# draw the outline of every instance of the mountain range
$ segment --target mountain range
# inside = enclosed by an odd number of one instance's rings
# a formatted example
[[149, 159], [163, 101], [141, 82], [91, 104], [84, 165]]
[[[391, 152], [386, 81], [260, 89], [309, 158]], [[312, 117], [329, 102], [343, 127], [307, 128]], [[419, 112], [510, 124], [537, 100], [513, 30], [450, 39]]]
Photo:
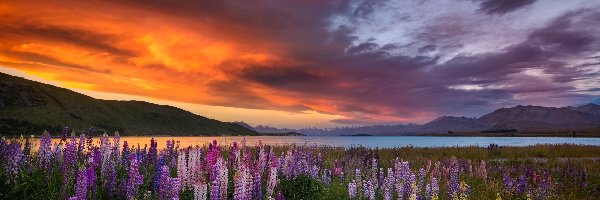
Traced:
[[328, 128], [315, 128], [291, 129], [260, 125], [254, 127], [242, 122], [222, 122], [197, 115], [175, 107], [139, 101], [121, 101], [96, 99], [70, 90], [9, 75], [0, 73], [0, 134], [8, 135], [27, 134], [38, 134], [45, 130], [58, 133], [64, 126], [69, 126], [73, 131], [86, 132], [91, 126], [97, 133], [118, 131], [123, 135], [258, 135], [262, 133], [274, 134], [279, 133], [297, 133], [308, 135], [403, 135], [467, 133], [555, 132], [560, 131], [564, 132], [586, 130], [600, 130], [600, 105], [593, 103], [577, 106], [560, 107], [524, 106], [501, 108], [478, 118], [443, 116], [422, 125], [414, 124], [381, 125]]
[[600, 129], [600, 105], [591, 103], [579, 106], [573, 106], [557, 108], [555, 107], [531, 106], [518, 106], [507, 108], [501, 108], [483, 116], [478, 118], [443, 116], [422, 125], [412, 124], [361, 126], [329, 128], [325, 129], [312, 128], [304, 129], [280, 129], [273, 127], [260, 125], [253, 128], [258, 132], [280, 133], [287, 132], [296, 132], [309, 135], [357, 135], [361, 134], [376, 135], [410, 135], [433, 134], [444, 134], [460, 132], [469, 133], [500, 133], [533, 132], [541, 133], [550, 132], [565, 132]]
[[45, 130], [56, 133], [67, 125], [71, 130], [79, 132], [86, 132], [91, 128], [99, 133], [119, 131], [121, 135], [259, 135], [255, 131], [234, 123], [223, 122], [197, 115], [175, 107], [139, 101], [121, 101], [96, 99], [70, 90], [9, 75], [0, 73], [0, 134], [8, 135], [27, 134], [39, 134]]

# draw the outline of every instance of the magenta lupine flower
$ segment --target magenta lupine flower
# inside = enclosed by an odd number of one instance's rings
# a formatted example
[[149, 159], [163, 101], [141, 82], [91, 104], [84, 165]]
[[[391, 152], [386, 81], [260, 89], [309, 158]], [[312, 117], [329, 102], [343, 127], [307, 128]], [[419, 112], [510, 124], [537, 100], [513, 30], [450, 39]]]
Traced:
[[338, 176], [339, 177], [341, 175], [342, 171], [342, 169], [338, 160], [336, 159], [334, 162], [334, 173], [333, 171], [334, 176]]
[[486, 164], [484, 160], [481, 160], [480, 164], [477, 170], [477, 174], [479, 178], [484, 179], [484, 180], [487, 179], [487, 173]]
[[37, 157], [40, 169], [44, 170], [44, 171], [53, 169], [50, 167], [52, 156], [51, 158], [52, 153], [51, 151], [52, 143], [50, 134], [46, 131], [45, 130], [40, 139], [40, 145], [38, 150]]
[[144, 176], [139, 173], [139, 162], [136, 157], [136, 156], [132, 154], [129, 159], [130, 165], [128, 172], [128, 178], [126, 195], [126, 199], [129, 200], [133, 199], [137, 199], [139, 186], [143, 183], [143, 177]]

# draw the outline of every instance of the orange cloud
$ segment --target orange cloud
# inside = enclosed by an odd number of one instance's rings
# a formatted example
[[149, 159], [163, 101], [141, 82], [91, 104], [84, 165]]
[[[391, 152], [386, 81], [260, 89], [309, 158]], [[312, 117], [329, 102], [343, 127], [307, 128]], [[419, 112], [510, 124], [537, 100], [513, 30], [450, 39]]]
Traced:
[[[342, 96], [313, 94], [298, 90], [288, 90], [272, 86], [239, 74], [254, 69], [276, 69], [276, 73], [286, 73], [290, 69], [301, 78], [306, 78], [310, 81], [322, 81], [330, 87], [348, 90], [361, 84], [348, 80], [335, 80], [335, 73], [328, 71], [303, 71], [307, 69], [295, 66], [309, 66], [315, 63], [302, 57], [313, 53], [307, 50], [295, 52], [299, 49], [311, 48], [300, 42], [289, 42], [302, 39], [314, 40], [310, 34], [300, 39], [293, 35], [294, 31], [315, 22], [299, 20], [292, 29], [279, 21], [287, 17], [284, 12], [261, 16], [259, 9], [253, 18], [267, 17], [269, 22], [247, 20], [246, 25], [240, 23], [236, 24], [230, 22], [243, 19], [248, 10], [241, 9], [229, 10], [229, 14], [211, 13], [210, 9], [226, 6], [218, 3], [197, 6], [198, 12], [178, 13], [166, 5], [164, 10], [160, 9], [161, 5], [145, 5], [126, 2], [104, 1], [2, 1], [0, 8], [0, 65], [12, 68], [53, 81], [60, 82], [62, 86], [70, 88], [140, 96], [157, 99], [191, 103], [195, 104], [298, 112], [310, 110], [353, 118], [362, 117], [367, 121], [383, 120], [381, 122], [408, 121], [413, 119], [397, 117], [387, 106], [365, 105], [364, 111], [344, 111], [337, 102], [362, 103]], [[273, 33], [269, 36], [264, 29], [270, 29]], [[215, 16], [203, 16], [204, 12]], [[264, 79], [270, 79], [269, 74]]]

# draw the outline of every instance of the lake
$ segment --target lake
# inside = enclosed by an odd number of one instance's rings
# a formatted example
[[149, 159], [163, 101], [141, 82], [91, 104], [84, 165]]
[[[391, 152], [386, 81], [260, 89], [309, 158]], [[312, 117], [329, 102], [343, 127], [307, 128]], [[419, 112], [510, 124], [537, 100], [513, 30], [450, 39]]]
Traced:
[[[193, 137], [163, 137], [154, 137], [157, 142], [160, 149], [166, 147], [166, 141], [172, 139], [180, 142], [180, 147], [200, 145], [206, 145], [216, 139], [219, 143], [230, 145], [233, 142], [241, 142], [245, 137], [247, 145], [257, 145], [260, 140], [263, 144], [274, 145], [286, 145], [290, 144], [301, 145], [320, 145], [346, 147], [356, 146], [375, 147], [381, 148], [390, 147], [403, 147], [407, 146], [422, 147], [441, 147], [464, 146], [478, 146], [485, 147], [493, 143], [503, 146], [526, 146], [538, 144], [561, 144], [565, 143], [587, 145], [600, 145], [600, 138], [576, 138], [554, 137], [449, 137], [417, 136], [245, 136], [235, 136], [201, 137], [197, 136]], [[121, 146], [127, 140], [130, 146], [140, 144], [142, 147], [149, 142], [152, 137], [121, 137]], [[59, 138], [53, 138], [53, 142], [58, 142]], [[97, 142], [98, 137], [94, 137], [94, 142]]]

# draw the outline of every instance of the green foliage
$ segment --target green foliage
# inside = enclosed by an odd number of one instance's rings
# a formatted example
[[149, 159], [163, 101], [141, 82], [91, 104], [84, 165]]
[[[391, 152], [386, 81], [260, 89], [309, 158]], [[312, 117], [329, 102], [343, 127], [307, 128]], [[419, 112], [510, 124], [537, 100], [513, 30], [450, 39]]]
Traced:
[[288, 180], [284, 178], [280, 179], [281, 189], [286, 200], [312, 200], [323, 199], [325, 191], [324, 185], [320, 182], [307, 176], [302, 175], [292, 179]]

